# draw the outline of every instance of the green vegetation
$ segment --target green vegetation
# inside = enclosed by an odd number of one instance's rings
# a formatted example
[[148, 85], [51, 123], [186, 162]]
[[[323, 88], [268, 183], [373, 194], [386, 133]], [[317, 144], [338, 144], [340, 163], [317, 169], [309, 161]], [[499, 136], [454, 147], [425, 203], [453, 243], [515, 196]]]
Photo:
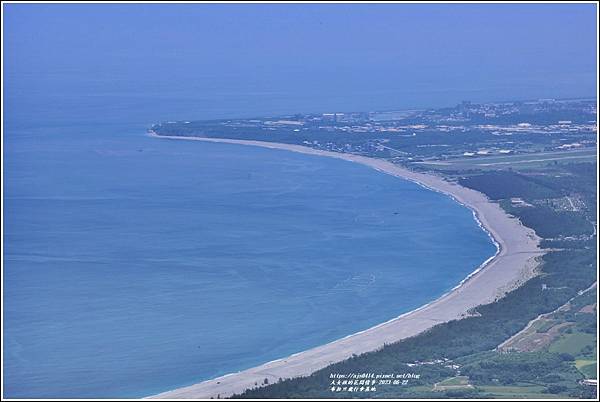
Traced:
[[443, 391], [470, 388], [473, 386], [469, 382], [469, 377], [465, 376], [456, 376], [454, 377], [448, 378], [442, 381], [435, 384], [433, 389], [436, 391]]
[[551, 198], [562, 196], [563, 192], [548, 186], [544, 183], [535, 178], [531, 178], [519, 173], [508, 171], [495, 171], [476, 175], [468, 176], [459, 179], [459, 183], [464, 186], [469, 187], [484, 193], [493, 200], [497, 200], [506, 199], [512, 197], [518, 197], [530, 201], [538, 199]]
[[548, 351], [563, 356], [569, 356], [575, 368], [587, 378], [597, 379], [597, 351], [596, 314], [586, 312], [582, 312], [582, 308], [595, 296], [596, 292], [594, 291], [576, 298], [571, 304], [571, 308], [567, 311], [561, 313], [563, 320], [575, 323], [575, 325], [565, 330], [561, 336], [557, 339], [548, 347]]
[[571, 383], [575, 382], [581, 377], [576, 369], [571, 365], [569, 360], [557, 354], [542, 352], [520, 353], [496, 353], [492, 352], [481, 356], [485, 357], [463, 367], [461, 372], [469, 376], [472, 382], [481, 385], [511, 385], [519, 383], [547, 386], [565, 383], [566, 388]]
[[534, 394], [538, 395], [542, 393], [545, 389], [545, 387], [523, 383], [511, 386], [501, 386], [495, 385], [479, 386], [478, 389], [486, 393], [495, 394], [499, 396], [508, 396], [517, 397], [521, 395], [525, 397], [529, 397], [529, 394]]
[[588, 221], [583, 213], [564, 211], [555, 211], [547, 207], [529, 208], [518, 208], [506, 207], [507, 211], [513, 215], [518, 217], [525, 226], [536, 228], [536, 234], [541, 237], [546, 238], [552, 238], [561, 236], [566, 236], [589, 235], [593, 233], [593, 225]]
[[[545, 245], [565, 237], [578, 237], [572, 240], [587, 242], [583, 246], [591, 246], [590, 237], [595, 231], [592, 223], [595, 219], [596, 194], [595, 190], [596, 174], [594, 163], [570, 163], [559, 165], [551, 165], [537, 170], [515, 171], [497, 171], [473, 173], [456, 177], [460, 184], [482, 192], [498, 202], [509, 213], [519, 218], [524, 225], [533, 228], [539, 236], [546, 239]], [[550, 201], [571, 195], [577, 201], [569, 210], [558, 207]], [[512, 200], [517, 198], [526, 201], [529, 205], [514, 204]], [[557, 246], [571, 248], [570, 244], [561, 243]]]
[[[581, 373], [587, 378], [592, 379], [597, 379], [597, 362], [595, 361], [583, 360], [580, 360], [576, 361], [576, 366]], [[582, 364], [582, 362], [586, 362], [588, 364]]]
[[583, 349], [588, 345], [595, 345], [595, 341], [596, 339], [595, 334], [591, 334], [585, 333], [577, 332], [564, 335], [550, 346], [549, 350], [554, 353], [567, 353], [571, 355], [576, 356], [580, 355]]
[[444, 380], [438, 383], [437, 384], [437, 385], [442, 386], [454, 386], [467, 385], [469, 382], [469, 378], [466, 376], [455, 376], [457, 377], [452, 377]]

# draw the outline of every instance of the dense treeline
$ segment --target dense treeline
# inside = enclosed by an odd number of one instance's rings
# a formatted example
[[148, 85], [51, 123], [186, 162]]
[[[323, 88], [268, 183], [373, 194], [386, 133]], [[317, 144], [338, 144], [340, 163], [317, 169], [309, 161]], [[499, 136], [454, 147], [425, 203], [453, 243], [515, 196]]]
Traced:
[[[596, 163], [578, 163], [576, 164], [552, 165], [546, 169], [546, 174], [525, 174], [520, 172], [506, 171], [493, 171], [473, 174], [459, 178], [460, 184], [484, 193], [493, 200], [500, 200], [501, 206], [511, 214], [518, 217], [524, 225], [533, 228], [541, 238], [553, 238], [569, 236], [590, 235], [595, 231], [591, 222], [596, 219]], [[573, 195], [582, 197], [586, 206], [580, 211], [556, 210], [543, 203], [548, 199], [552, 199]], [[516, 207], [511, 205], [510, 198], [521, 198], [529, 203], [536, 204], [535, 207]]]
[[506, 171], [492, 171], [486, 173], [460, 178], [459, 183], [464, 186], [471, 188], [484, 193], [492, 200], [497, 200], [518, 197], [528, 201], [532, 201], [538, 199], [559, 197], [563, 195], [563, 191], [557, 190], [539, 181], [516, 172]]
[[541, 248], [546, 248], [550, 249], [557, 248], [564, 248], [579, 249], [592, 248], [596, 247], [596, 238], [592, 238], [585, 240], [564, 240], [546, 239], [542, 239], [540, 245]]
[[593, 233], [593, 226], [587, 219], [584, 213], [568, 211], [556, 211], [548, 207], [540, 206], [536, 208], [513, 208], [507, 209], [510, 213], [518, 217], [525, 226], [535, 228], [537, 235], [543, 238], [553, 238], [561, 236], [566, 236], [589, 235]]
[[469, 171], [470, 175], [458, 179], [460, 184], [484, 193], [493, 200], [507, 199], [513, 197], [520, 197], [527, 201], [533, 201], [548, 198], [555, 198], [575, 193], [590, 197], [595, 203], [596, 163], [590, 163], [550, 164], [540, 172], [529, 172], [530, 173], [547, 173], [545, 174], [527, 174], [528, 172], [521, 172], [506, 170], [483, 172]]
[[569, 357], [546, 352], [535, 352], [531, 353], [515, 353], [511, 354], [487, 353], [480, 356], [472, 363], [462, 366], [462, 374], [468, 376], [473, 383], [484, 384], [490, 384], [511, 385], [517, 383], [529, 383], [539, 385], [553, 384], [568, 388], [566, 384], [576, 382], [580, 375], [570, 363]]

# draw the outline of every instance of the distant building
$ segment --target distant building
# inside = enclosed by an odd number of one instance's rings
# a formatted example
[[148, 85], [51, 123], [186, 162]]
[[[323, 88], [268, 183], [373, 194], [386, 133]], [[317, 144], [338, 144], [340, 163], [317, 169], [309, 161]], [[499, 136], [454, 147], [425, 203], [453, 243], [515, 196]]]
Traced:
[[464, 113], [468, 112], [472, 106], [471, 101], [463, 101], [458, 105], [457, 109], [459, 112]]

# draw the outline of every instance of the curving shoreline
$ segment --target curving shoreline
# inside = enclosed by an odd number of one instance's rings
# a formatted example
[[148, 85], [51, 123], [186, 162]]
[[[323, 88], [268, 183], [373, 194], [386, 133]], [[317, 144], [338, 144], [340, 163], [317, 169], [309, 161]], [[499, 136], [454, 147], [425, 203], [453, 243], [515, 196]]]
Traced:
[[149, 135], [153, 137], [174, 140], [189, 140], [257, 146], [341, 159], [365, 165], [381, 172], [414, 182], [430, 190], [445, 194], [471, 210], [475, 219], [496, 245], [497, 252], [447, 293], [427, 304], [383, 323], [332, 342], [242, 371], [148, 397], [154, 399], [226, 397], [263, 383], [266, 377], [271, 384], [279, 379], [306, 376], [333, 363], [347, 359], [353, 355], [375, 350], [383, 346], [418, 334], [438, 324], [468, 316], [469, 310], [479, 305], [494, 301], [535, 274], [536, 257], [545, 254], [539, 247], [539, 239], [533, 231], [505, 213], [498, 204], [492, 202], [483, 194], [448, 181], [436, 175], [414, 172], [384, 160], [357, 155], [318, 150], [300, 145], [265, 142], [261, 141], [179, 136], [160, 136], [151, 131]]

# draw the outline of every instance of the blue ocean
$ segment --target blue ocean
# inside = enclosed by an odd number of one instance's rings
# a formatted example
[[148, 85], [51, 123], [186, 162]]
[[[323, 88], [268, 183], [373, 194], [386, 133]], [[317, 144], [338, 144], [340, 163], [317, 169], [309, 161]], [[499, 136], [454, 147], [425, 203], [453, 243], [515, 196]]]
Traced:
[[365, 329], [423, 305], [450, 290], [495, 252], [495, 247], [467, 209], [445, 196], [422, 188], [417, 185], [347, 161], [246, 146], [157, 139], [146, 136], [145, 131], [153, 123], [169, 116], [188, 119], [259, 113], [240, 104], [226, 111], [199, 110], [187, 98], [174, 95], [172, 103], [153, 94], [130, 96], [108, 91], [92, 97], [82, 90], [14, 91], [5, 92], [4, 161], [4, 382], [6, 398], [98, 398], [141, 397], [244, 369], [325, 343]]
[[3, 393], [5, 398], [139, 398], [244, 369], [347, 336], [426, 304], [453, 288], [497, 250], [468, 209], [448, 197], [360, 165], [336, 159], [254, 147], [150, 138], [145, 131], [155, 123], [178, 120], [266, 117], [306, 113], [355, 112], [450, 107], [464, 101], [478, 102], [592, 96], [597, 83], [595, 7], [583, 4], [538, 6], [405, 4], [356, 5], [310, 4], [2, 4], [3, 98]]

